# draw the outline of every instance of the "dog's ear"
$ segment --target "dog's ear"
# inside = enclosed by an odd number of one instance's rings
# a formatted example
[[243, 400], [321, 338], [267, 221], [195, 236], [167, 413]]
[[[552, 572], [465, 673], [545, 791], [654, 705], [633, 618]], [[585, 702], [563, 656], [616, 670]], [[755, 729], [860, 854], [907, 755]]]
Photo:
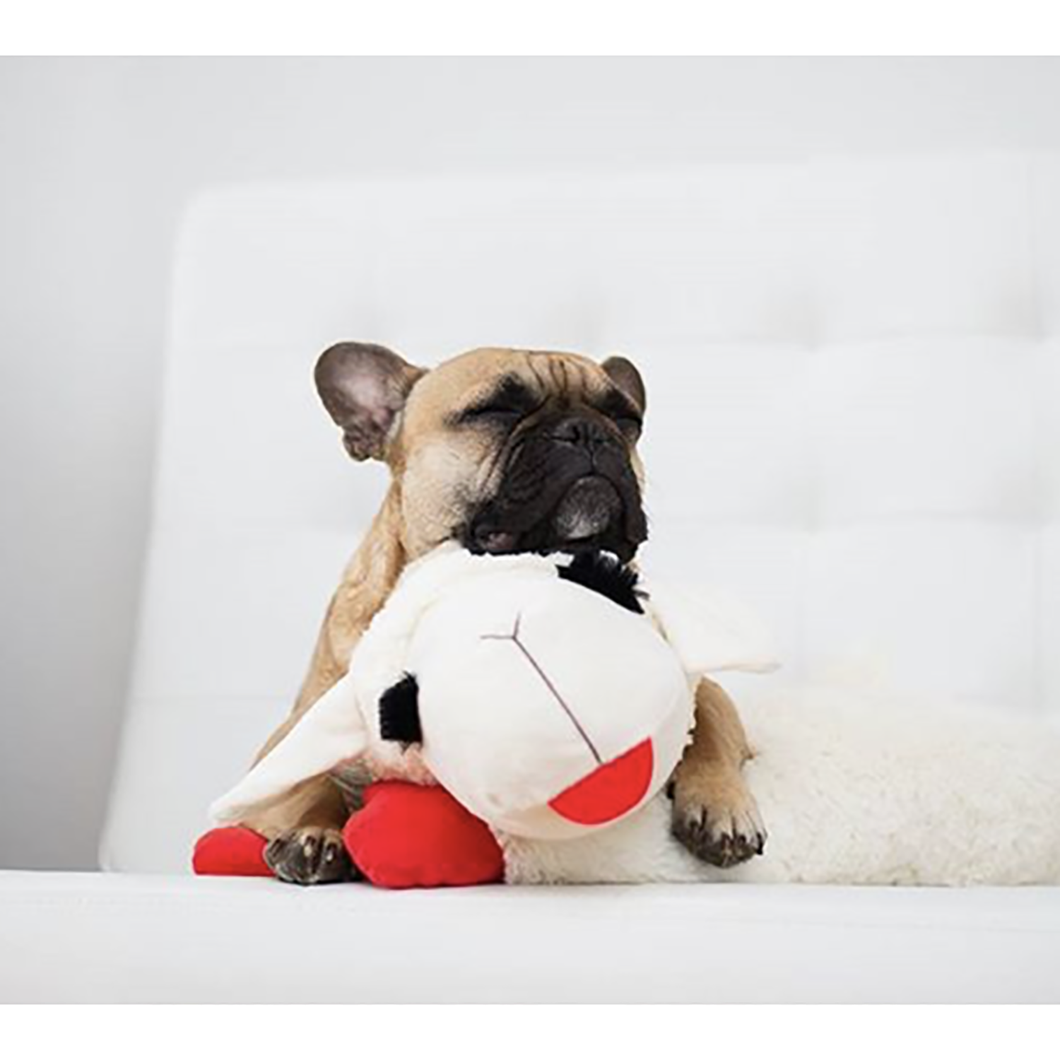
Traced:
[[621, 356], [611, 356], [601, 363], [601, 368], [610, 378], [637, 406], [642, 413], [646, 411], [646, 392], [644, 383], [640, 373], [634, 364], [626, 358]]
[[317, 390], [329, 414], [342, 430], [345, 448], [353, 459], [360, 461], [370, 458], [384, 459], [400, 413], [413, 385], [427, 371], [410, 364], [393, 351], [381, 346], [367, 343], [345, 342], [330, 346], [318, 359], [314, 372]]

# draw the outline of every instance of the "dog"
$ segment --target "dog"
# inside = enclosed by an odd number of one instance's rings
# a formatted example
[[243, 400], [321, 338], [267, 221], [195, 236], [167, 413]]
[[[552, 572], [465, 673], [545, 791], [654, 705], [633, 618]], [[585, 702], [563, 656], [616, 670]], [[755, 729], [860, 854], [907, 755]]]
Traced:
[[[317, 361], [314, 380], [323, 405], [341, 431], [346, 452], [356, 461], [379, 460], [389, 465], [390, 485], [372, 525], [347, 567], [328, 608], [306, 678], [289, 717], [267, 740], [256, 761], [277, 745], [318, 698], [344, 675], [353, 647], [390, 594], [405, 565], [445, 542], [456, 541], [474, 553], [607, 551], [630, 564], [649, 533], [642, 498], [644, 471], [637, 449], [646, 409], [645, 385], [637, 368], [624, 357], [611, 357], [600, 363], [573, 353], [483, 347], [457, 356], [430, 371], [413, 365], [387, 347], [345, 341], [326, 350]], [[719, 686], [705, 680], [697, 689], [694, 737], [670, 783], [673, 834], [693, 853], [710, 864], [727, 868], [763, 852], [766, 833], [741, 769], [752, 753], [734, 704]], [[279, 879], [301, 885], [335, 882], [357, 876], [340, 836], [360, 779], [327, 775], [308, 780], [277, 799], [257, 805], [242, 823], [267, 837], [266, 861]]]

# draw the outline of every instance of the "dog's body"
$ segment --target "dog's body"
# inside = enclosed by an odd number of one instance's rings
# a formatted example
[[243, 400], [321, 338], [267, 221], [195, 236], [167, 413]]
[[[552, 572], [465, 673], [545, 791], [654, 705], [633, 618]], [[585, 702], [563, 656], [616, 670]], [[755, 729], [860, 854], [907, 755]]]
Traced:
[[[324, 404], [343, 432], [346, 449], [354, 459], [384, 459], [392, 473], [388, 494], [330, 602], [308, 673], [291, 715], [266, 743], [259, 758], [280, 742], [306, 710], [345, 673], [353, 647], [387, 598], [406, 564], [446, 541], [456, 540], [475, 552], [570, 551], [606, 549], [628, 563], [648, 534], [641, 499], [642, 468], [636, 449], [645, 407], [644, 386], [634, 365], [620, 357], [599, 364], [575, 354], [498, 349], [472, 350], [427, 373], [382, 347], [345, 342], [326, 351], [317, 363], [316, 382]], [[740, 769], [751, 753], [734, 705], [718, 686], [705, 682], [698, 689], [695, 737], [673, 779], [674, 832], [690, 850], [715, 865], [735, 864], [761, 852], [765, 834]], [[339, 779], [327, 776], [307, 781], [283, 797], [258, 806], [244, 822], [270, 839], [266, 860], [281, 879], [304, 884], [347, 879], [353, 872], [339, 834], [350, 809]]]

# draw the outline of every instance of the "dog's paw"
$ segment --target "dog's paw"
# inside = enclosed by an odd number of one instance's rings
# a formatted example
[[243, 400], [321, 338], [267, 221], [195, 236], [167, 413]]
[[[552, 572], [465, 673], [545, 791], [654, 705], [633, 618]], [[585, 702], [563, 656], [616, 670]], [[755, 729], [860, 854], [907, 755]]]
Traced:
[[703, 861], [720, 868], [727, 868], [743, 863], [764, 852], [767, 833], [753, 797], [744, 789], [706, 798], [694, 787], [684, 787], [679, 783], [674, 786], [672, 829], [674, 836], [692, 853]]
[[310, 885], [339, 882], [354, 879], [356, 872], [343, 841], [342, 833], [338, 830], [319, 827], [304, 827], [286, 831], [269, 842], [264, 851], [265, 862], [281, 881], [303, 885]]

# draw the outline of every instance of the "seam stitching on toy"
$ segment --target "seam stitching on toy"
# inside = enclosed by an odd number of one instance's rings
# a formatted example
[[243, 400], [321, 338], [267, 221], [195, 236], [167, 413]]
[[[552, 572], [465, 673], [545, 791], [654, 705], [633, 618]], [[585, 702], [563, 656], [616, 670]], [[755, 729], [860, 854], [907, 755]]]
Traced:
[[481, 640], [498, 640], [511, 642], [519, 649], [523, 656], [527, 660], [559, 704], [589, 749], [598, 765], [603, 765], [603, 760], [593, 742], [570, 707], [536, 659], [519, 638], [521, 613], [516, 616], [512, 634], [482, 634]]

